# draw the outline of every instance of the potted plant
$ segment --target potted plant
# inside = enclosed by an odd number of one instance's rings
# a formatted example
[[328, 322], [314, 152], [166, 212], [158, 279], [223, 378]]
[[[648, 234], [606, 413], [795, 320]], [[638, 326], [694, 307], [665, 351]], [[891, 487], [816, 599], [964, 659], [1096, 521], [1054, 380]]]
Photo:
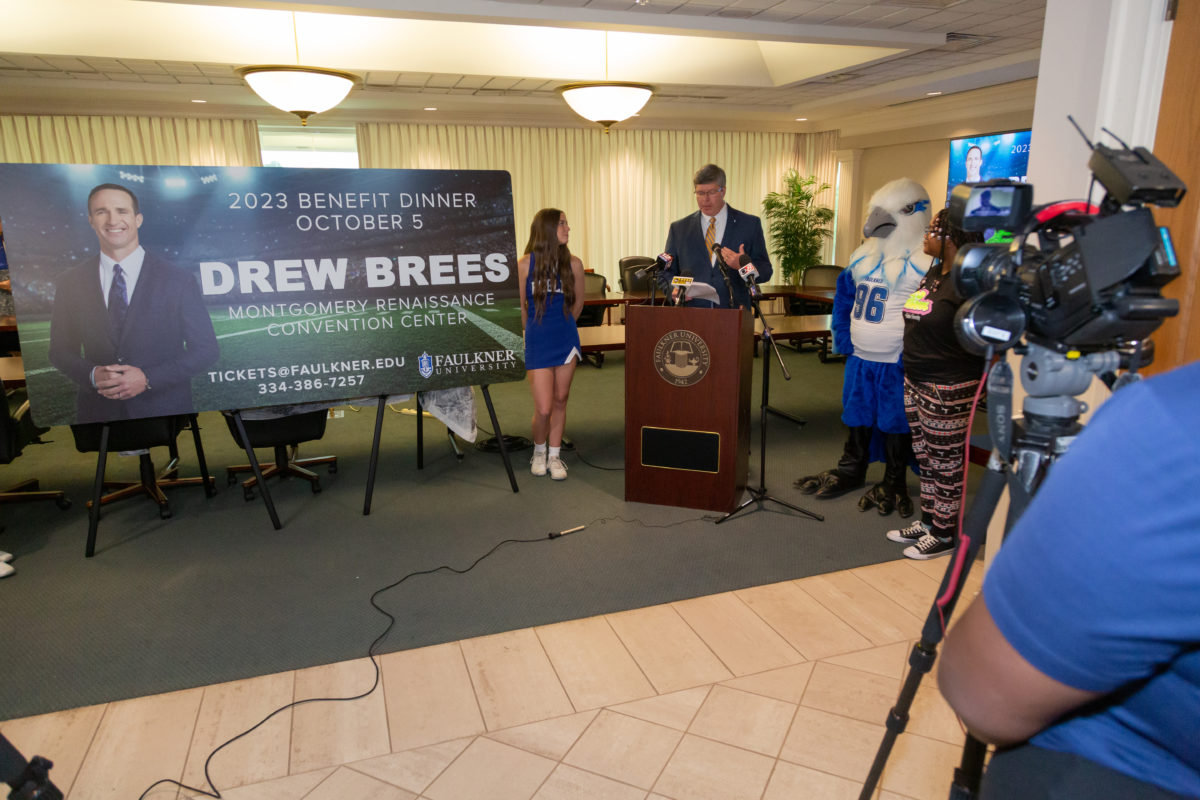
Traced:
[[832, 187], [824, 183], [817, 186], [817, 178], [812, 175], [803, 177], [793, 168], [783, 175], [784, 192], [770, 192], [763, 201], [763, 208], [773, 245], [772, 252], [785, 282], [799, 285], [807, 268], [821, 263], [824, 240], [832, 235], [829, 225], [834, 219], [834, 209], [815, 204], [816, 195]]

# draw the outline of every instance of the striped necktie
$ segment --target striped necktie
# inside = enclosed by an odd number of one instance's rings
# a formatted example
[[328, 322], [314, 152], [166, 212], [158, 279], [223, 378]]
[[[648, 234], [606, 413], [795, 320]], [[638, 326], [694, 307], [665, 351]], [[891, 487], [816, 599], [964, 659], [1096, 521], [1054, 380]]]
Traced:
[[113, 276], [108, 297], [108, 310], [115, 330], [119, 336], [122, 331], [128, 308], [127, 289], [124, 273], [120, 265], [116, 264], [113, 269]]
[[710, 217], [708, 226], [705, 235], [705, 242], [706, 250], [711, 254], [716, 239], [715, 224], [715, 217]]

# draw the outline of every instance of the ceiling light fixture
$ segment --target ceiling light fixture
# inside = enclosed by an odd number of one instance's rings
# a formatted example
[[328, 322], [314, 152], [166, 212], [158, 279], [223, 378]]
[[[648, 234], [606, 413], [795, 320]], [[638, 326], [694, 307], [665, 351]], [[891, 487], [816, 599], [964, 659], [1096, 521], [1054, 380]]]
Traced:
[[926, 97], [933, 97], [942, 95], [944, 93], [941, 91], [931, 91], [926, 93]]
[[608, 81], [608, 32], [605, 30], [605, 81], [572, 83], [559, 87], [558, 91], [573, 111], [582, 117], [603, 126], [604, 133], [608, 134], [612, 125], [636, 115], [646, 104], [653, 94], [654, 87], [641, 83]]
[[291, 12], [297, 65], [258, 65], [242, 67], [235, 70], [246, 82], [254, 92], [271, 105], [298, 116], [303, 127], [311, 115], [324, 112], [338, 105], [355, 85], [362, 83], [359, 76], [349, 72], [324, 68], [301, 66], [295, 12]]

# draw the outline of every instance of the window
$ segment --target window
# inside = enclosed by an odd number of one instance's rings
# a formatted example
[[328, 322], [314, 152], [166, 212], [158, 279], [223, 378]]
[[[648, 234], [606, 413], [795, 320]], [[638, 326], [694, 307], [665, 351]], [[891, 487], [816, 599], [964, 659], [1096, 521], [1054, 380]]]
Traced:
[[359, 168], [355, 128], [321, 127], [271, 126], [259, 125], [259, 134], [263, 166], [280, 167], [324, 168]]

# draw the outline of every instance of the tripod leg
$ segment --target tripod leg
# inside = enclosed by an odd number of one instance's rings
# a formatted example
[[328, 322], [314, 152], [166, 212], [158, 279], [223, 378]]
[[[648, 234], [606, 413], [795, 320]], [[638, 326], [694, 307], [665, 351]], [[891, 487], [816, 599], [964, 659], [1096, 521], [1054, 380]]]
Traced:
[[[910, 668], [895, 705], [890, 711], [885, 724], [886, 730], [859, 796], [859, 800], [871, 800], [897, 737], [906, 727], [911, 706], [921, 680], [931, 669], [936, 658], [936, 647], [943, 637], [943, 626], [952, 614], [971, 566], [1006, 483], [1007, 466], [994, 453], [974, 500], [964, 520], [958, 547], [952, 556], [922, 630], [922, 638], [914, 647], [909, 660]], [[967, 746], [971, 746], [972, 737], [968, 737]]]
[[964, 745], [960, 766], [955, 771], [950, 793], [950, 800], [970, 800], [978, 796], [987, 750], [987, 745], [968, 733]]

